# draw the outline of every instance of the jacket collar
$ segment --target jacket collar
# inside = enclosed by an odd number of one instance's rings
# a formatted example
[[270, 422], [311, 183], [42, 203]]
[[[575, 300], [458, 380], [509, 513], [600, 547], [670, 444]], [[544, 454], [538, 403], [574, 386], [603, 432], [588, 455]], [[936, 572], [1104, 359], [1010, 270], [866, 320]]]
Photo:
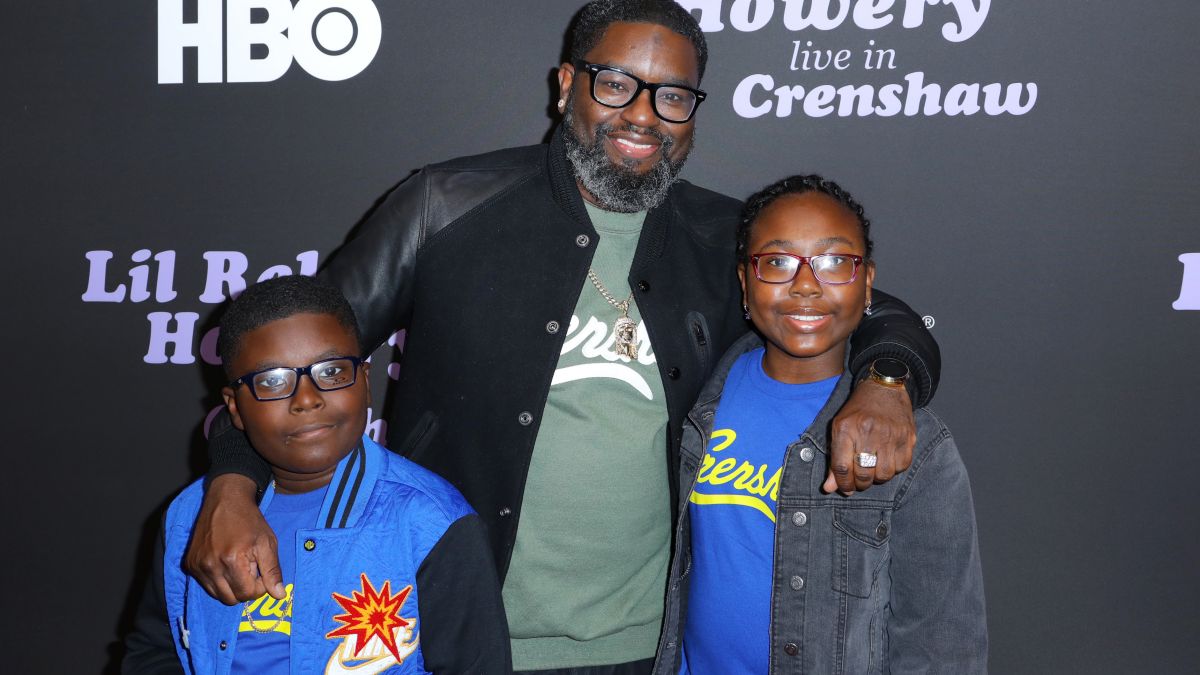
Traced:
[[712, 409], [719, 403], [726, 379], [733, 365], [743, 354], [763, 346], [763, 342], [756, 332], [750, 331], [735, 341], [724, 354], [716, 365], [712, 375], [700, 391], [692, 414]]
[[[592, 227], [575, 176], [573, 168], [566, 156], [564, 136], [565, 125], [559, 124], [552, 136], [548, 150], [548, 163], [551, 183], [555, 201], [578, 223]], [[660, 258], [664, 251], [675, 191], [672, 187], [662, 204], [649, 211], [644, 222], [638, 245], [631, 268], [631, 273], [638, 272]], [[596, 234], [592, 228], [591, 234]]]
[[564, 133], [564, 125], [560, 124], [553, 133], [548, 150], [548, 163], [551, 183], [555, 201], [576, 221], [581, 224], [591, 225], [572, 167], [566, 156]]
[[[718, 363], [713, 374], [701, 390], [696, 403], [689, 415], [693, 422], [703, 429], [702, 418], [704, 414], [714, 412], [719, 403], [726, 379], [733, 365], [743, 354], [762, 347], [764, 342], [756, 332], [750, 331], [734, 342]], [[822, 453], [828, 454], [828, 429], [833, 418], [850, 395], [854, 378], [848, 371], [844, 371], [829, 398], [810, 425], [800, 437], [810, 443]]]
[[[379, 477], [387, 461], [386, 451], [364, 434], [361, 444], [340, 461], [332, 479], [326, 488], [326, 492], [315, 527], [328, 529], [354, 527], [364, 511], [376, 481]], [[275, 493], [274, 481], [272, 482], [260, 503], [260, 510], [265, 512]]]

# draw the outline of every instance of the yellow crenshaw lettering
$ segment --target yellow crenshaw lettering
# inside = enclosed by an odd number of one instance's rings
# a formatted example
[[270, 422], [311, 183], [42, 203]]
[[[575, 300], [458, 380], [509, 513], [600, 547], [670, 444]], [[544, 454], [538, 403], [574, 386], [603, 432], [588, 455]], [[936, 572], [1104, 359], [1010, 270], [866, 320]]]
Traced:
[[[736, 432], [731, 429], [713, 430], [711, 439], [720, 442], [713, 446], [704, 457], [696, 480], [697, 484], [722, 485], [732, 482], [734, 490], [748, 494], [706, 494], [693, 491], [689, 499], [695, 504], [728, 504], [749, 506], [761, 512], [774, 522], [774, 504], [777, 500], [782, 467], [776, 469], [769, 479], [766, 478], [767, 464], [756, 465], [744, 460], [739, 464], [736, 458], [726, 457], [718, 461], [713, 455], [726, 449], [736, 441]], [[768, 496], [772, 504], [768, 504], [764, 498]]]

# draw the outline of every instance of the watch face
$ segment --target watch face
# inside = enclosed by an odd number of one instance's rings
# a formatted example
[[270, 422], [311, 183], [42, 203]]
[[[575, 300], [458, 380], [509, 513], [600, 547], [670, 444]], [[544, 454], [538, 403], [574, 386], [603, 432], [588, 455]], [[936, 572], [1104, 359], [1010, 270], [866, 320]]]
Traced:
[[873, 365], [875, 372], [884, 377], [890, 378], [901, 379], [907, 378], [909, 374], [907, 366], [901, 361], [894, 359], [886, 358], [876, 359]]

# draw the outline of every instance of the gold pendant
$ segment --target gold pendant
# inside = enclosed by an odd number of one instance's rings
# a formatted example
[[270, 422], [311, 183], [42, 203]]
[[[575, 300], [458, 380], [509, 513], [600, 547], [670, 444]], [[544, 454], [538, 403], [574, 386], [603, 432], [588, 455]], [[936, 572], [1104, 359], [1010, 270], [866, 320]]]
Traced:
[[633, 360], [637, 360], [637, 324], [626, 314], [617, 319], [614, 325], [615, 341], [615, 351], [618, 356], [624, 355]]

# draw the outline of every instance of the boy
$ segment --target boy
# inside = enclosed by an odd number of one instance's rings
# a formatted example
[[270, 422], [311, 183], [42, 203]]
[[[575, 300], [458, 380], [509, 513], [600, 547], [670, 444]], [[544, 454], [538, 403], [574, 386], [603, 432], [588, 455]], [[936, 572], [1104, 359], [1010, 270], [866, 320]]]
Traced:
[[[253, 285], [231, 304], [223, 319], [218, 346], [230, 384], [221, 391], [235, 425], [246, 433], [275, 475], [259, 506], [277, 533], [285, 596], [281, 601], [268, 595], [232, 608], [213, 599], [180, 565], [204, 494], [201, 481], [188, 486], [169, 506], [163, 529], [162, 592], [176, 653], [186, 670], [201, 673], [382, 673], [505, 673], [510, 669], [506, 623], [482, 522], [451, 484], [363, 436], [369, 399], [368, 364], [359, 360], [355, 317], [338, 290], [307, 276], [287, 276]], [[131, 639], [127, 671], [162, 658], [141, 626]]]

